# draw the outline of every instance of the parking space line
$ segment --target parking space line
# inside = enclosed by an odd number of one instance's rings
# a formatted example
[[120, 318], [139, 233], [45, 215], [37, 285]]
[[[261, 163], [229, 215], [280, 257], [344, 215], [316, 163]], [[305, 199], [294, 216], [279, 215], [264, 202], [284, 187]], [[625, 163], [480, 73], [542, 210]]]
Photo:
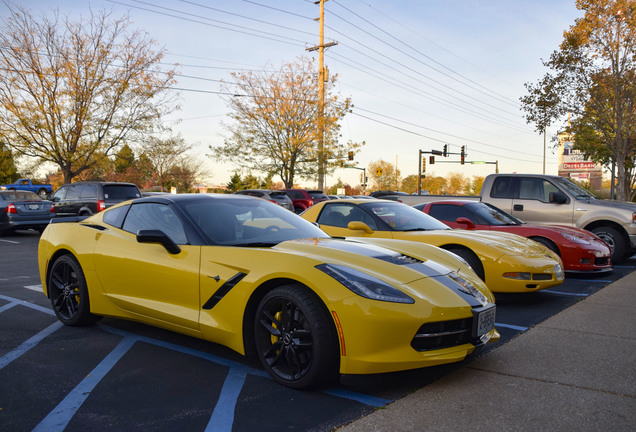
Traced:
[[64, 326], [61, 322], [57, 321], [52, 324], [29, 339], [13, 350], [9, 352], [0, 358], [0, 369], [1, 369], [34, 347], [45, 338], [59, 329]]
[[36, 284], [38, 285], [32, 285], [24, 286], [24, 288], [35, 291], [42, 292], [43, 289], [41, 284]]
[[237, 401], [244, 384], [246, 377], [246, 373], [236, 371], [231, 369], [226, 377], [218, 400], [205, 430], [207, 432], [231, 432], [233, 425]]
[[515, 325], [499, 323], [495, 323], [495, 328], [500, 327], [502, 327], [520, 331], [523, 332], [527, 331], [528, 329], [528, 327], [519, 326]]
[[0, 242], [4, 242], [14, 244], [21, 244], [18, 242], [4, 239], [0, 239]]
[[43, 307], [39, 305], [22, 300], [0, 294], [0, 299], [6, 300], [6, 301], [27, 307], [50, 315], [54, 315], [54, 312], [49, 308]]
[[590, 295], [591, 294], [581, 293], [572, 293], [556, 291], [548, 290], [544, 290], [540, 291], [543, 293], [547, 293], [560, 295], [571, 296], [586, 297]]
[[63, 431], [77, 411], [90, 394], [93, 389], [121, 358], [126, 354], [136, 341], [135, 338], [124, 338], [124, 339], [70, 392], [33, 430], [38, 432]]

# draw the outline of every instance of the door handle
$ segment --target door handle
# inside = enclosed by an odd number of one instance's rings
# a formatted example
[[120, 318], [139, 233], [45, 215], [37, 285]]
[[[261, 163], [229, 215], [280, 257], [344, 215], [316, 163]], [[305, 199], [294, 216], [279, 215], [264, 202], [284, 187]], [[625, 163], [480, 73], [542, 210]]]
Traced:
[[516, 211], [523, 211], [523, 205], [519, 204], [515, 204], [514, 206], [513, 204], [513, 210]]

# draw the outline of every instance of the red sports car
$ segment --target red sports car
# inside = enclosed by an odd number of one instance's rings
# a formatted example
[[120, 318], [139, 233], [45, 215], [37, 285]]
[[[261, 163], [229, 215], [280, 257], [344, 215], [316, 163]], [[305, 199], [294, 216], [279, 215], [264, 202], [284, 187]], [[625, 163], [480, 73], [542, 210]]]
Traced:
[[525, 223], [492, 205], [486, 203], [474, 201], [450, 200], [452, 201], [437, 201], [413, 206], [454, 228], [461, 228], [471, 230], [492, 230], [509, 232], [535, 240], [555, 252], [561, 257], [566, 272], [575, 273], [600, 273], [612, 270], [609, 247], [599, 238], [591, 232], [578, 228], [556, 225], [533, 225]]

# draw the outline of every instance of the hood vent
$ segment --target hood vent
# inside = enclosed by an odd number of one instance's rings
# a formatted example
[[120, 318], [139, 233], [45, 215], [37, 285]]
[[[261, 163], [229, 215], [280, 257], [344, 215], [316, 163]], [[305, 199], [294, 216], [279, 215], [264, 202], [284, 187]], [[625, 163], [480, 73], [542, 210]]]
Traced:
[[394, 264], [399, 265], [421, 264], [424, 261], [402, 254], [392, 256], [379, 256], [375, 258]]

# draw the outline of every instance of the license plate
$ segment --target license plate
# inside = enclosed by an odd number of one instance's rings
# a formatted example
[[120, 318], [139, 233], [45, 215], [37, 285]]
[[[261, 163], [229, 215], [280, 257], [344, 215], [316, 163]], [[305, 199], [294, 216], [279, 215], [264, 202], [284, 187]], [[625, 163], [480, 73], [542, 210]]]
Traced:
[[30, 210], [37, 210], [39, 209], [39, 205], [35, 204], [32, 204], [28, 205], [28, 207]]
[[474, 316], [474, 321], [476, 325], [473, 330], [474, 337], [479, 337], [493, 329], [495, 325], [496, 307], [495, 305], [490, 305], [482, 308], [476, 309], [473, 310]]

